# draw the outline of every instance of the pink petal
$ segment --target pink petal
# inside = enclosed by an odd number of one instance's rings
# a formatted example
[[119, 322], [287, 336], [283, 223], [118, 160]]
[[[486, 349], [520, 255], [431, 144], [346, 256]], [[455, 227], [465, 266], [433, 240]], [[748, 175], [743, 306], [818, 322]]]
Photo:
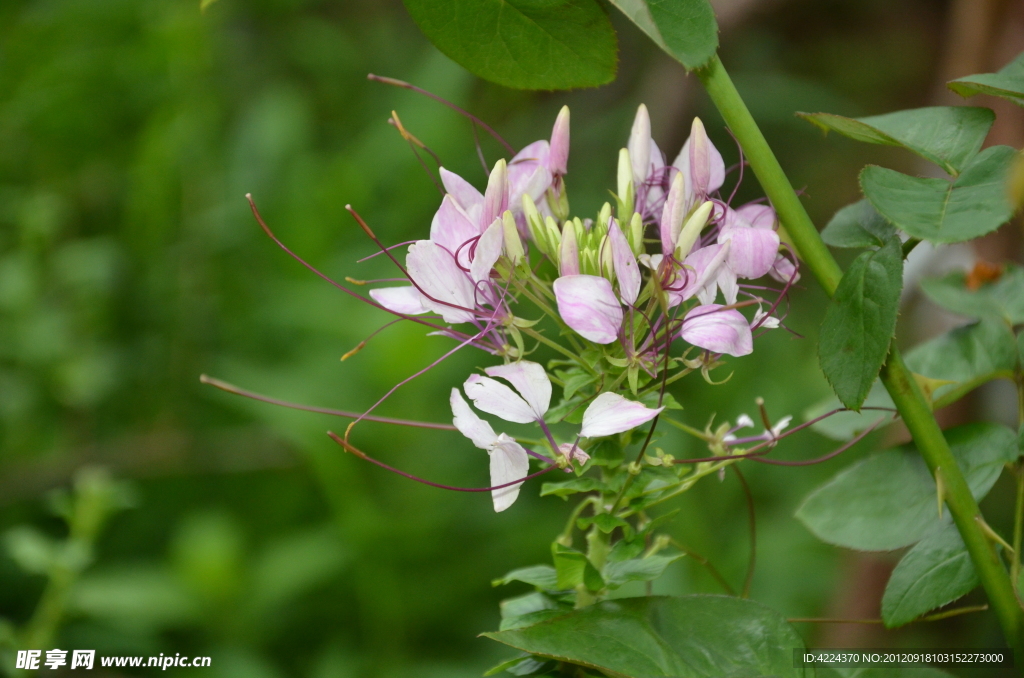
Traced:
[[[517, 215], [522, 213], [522, 201], [523, 195], [528, 195], [536, 202], [541, 201], [553, 180], [552, 174], [545, 165], [531, 161], [518, 164], [510, 165], [508, 169], [509, 195], [509, 208]], [[536, 142], [542, 143], [546, 146], [548, 142]]]
[[778, 234], [771, 229], [738, 227], [740, 228], [723, 229], [718, 239], [720, 243], [731, 241], [729, 257], [729, 266], [738, 277], [755, 279], [767, 274], [774, 264], [778, 251], [780, 242]]
[[529, 361], [519, 361], [519, 362], [485, 368], [485, 372], [490, 376], [504, 379], [510, 383], [530, 406], [536, 419], [542, 419], [550, 406], [552, 389], [551, 382], [544, 368], [540, 364]]
[[490, 424], [478, 416], [469, 406], [462, 397], [457, 388], [451, 388], [450, 403], [454, 418], [453, 423], [464, 436], [470, 439], [478, 449], [489, 450], [498, 438]]
[[582, 427], [580, 433], [581, 437], [593, 438], [611, 435], [628, 431], [649, 421], [659, 414], [664, 408], [651, 409], [641, 403], [628, 400], [622, 396], [611, 392], [607, 392], [598, 396], [588, 407], [584, 413]]
[[535, 422], [538, 418], [527, 402], [507, 386], [493, 379], [476, 375], [470, 375], [463, 387], [467, 396], [472, 400], [478, 409], [506, 420], [517, 423], [528, 423]]
[[406, 315], [416, 315], [428, 312], [428, 308], [423, 305], [424, 298], [412, 285], [371, 289], [368, 294], [379, 304], [389, 310]]
[[575, 229], [572, 223], [567, 221], [563, 226], [561, 242], [559, 248], [559, 270], [561, 276], [569, 276], [578, 275], [580, 270], [578, 245], [576, 238]]
[[554, 124], [550, 141], [548, 163], [548, 169], [552, 174], [563, 175], [567, 174], [567, 165], [570, 143], [570, 112], [568, 106], [563, 106], [558, 115]]
[[460, 253], [459, 248], [469, 240], [478, 236], [481, 232], [458, 205], [454, 197], [449, 193], [443, 199], [440, 207], [433, 217], [430, 233], [430, 240], [440, 245], [453, 254], [458, 252], [461, 258], [466, 259], [465, 247]]
[[502, 219], [496, 219], [483, 233], [476, 244], [470, 269], [470, 275], [474, 281], [479, 282], [488, 279], [496, 261], [500, 257], [504, 240]]
[[586, 339], [599, 344], [609, 344], [616, 340], [623, 320], [622, 308], [612, 289], [611, 283], [605, 278], [588, 275], [569, 275], [556, 279], [553, 286], [560, 316], [567, 325]]
[[[717, 280], [723, 268], [729, 253], [728, 249], [722, 245], [710, 245], [694, 251], [685, 259], [683, 269], [678, 272], [677, 276], [686, 276], [681, 290], [677, 292], [670, 292], [670, 306], [674, 306], [690, 298], [696, 294], [709, 294], [712, 301], [717, 291]], [[676, 288], [680, 285], [681, 280], [672, 286]]]
[[590, 459], [590, 455], [577, 444], [575, 446], [571, 443], [563, 443], [559, 445], [559, 452], [564, 456], [568, 457], [573, 461], [577, 461], [581, 464], [585, 464]]
[[769, 274], [774, 279], [779, 282], [786, 283], [799, 281], [800, 275], [796, 267], [791, 259], [783, 254], [779, 253]]
[[660, 235], [662, 247], [662, 253], [667, 256], [673, 254], [675, 249], [675, 242], [682, 227], [687, 209], [685, 178], [682, 174], [677, 173], [673, 178], [668, 195], [665, 200], [660, 225]]
[[[763, 204], [752, 203], [743, 206], [735, 210], [736, 215], [744, 222], [751, 227], [763, 229], [774, 229], [777, 221], [777, 217], [774, 210], [771, 206]], [[728, 220], [725, 227], [729, 227]]]
[[[510, 437], [503, 433], [498, 436], [497, 441], [489, 452], [490, 460], [490, 476], [491, 486], [502, 485], [526, 477], [529, 473], [529, 462], [527, 452]], [[491, 491], [495, 512], [504, 511], [514, 503], [518, 496], [522, 483]]]
[[460, 176], [441, 167], [440, 172], [442, 183], [447, 193], [451, 195], [474, 223], [478, 222], [483, 203], [483, 195], [473, 186]]
[[470, 322], [474, 319], [475, 298], [473, 285], [469, 277], [458, 267], [452, 254], [434, 242], [427, 240], [417, 242], [410, 246], [406, 262], [409, 275], [424, 295], [423, 306], [441, 315], [445, 322], [452, 323]]
[[508, 209], [509, 201], [508, 168], [504, 159], [500, 159], [496, 163], [489, 176], [488, 182], [483, 201], [479, 224], [481, 231], [492, 223], [494, 219], [499, 217]]
[[635, 258], [627, 240], [615, 219], [610, 218], [608, 237], [612, 250], [613, 268], [619, 284], [619, 292], [623, 301], [630, 305], [635, 303], [641, 287], [641, 275]]
[[697, 306], [686, 314], [679, 336], [692, 345], [714, 352], [738, 356], [750, 354], [753, 349], [750, 327], [743, 315], [734, 309], [728, 309], [716, 304]]
[[646, 192], [646, 198], [643, 205], [637, 205], [637, 211], [642, 213], [646, 210], [640, 208], [649, 208], [657, 204], [665, 194], [661, 184], [664, 177], [666, 176], [664, 172], [665, 162], [663, 154], [653, 138], [650, 143], [649, 162], [650, 174], [649, 172], [647, 183], [644, 189]]
[[645, 105], [641, 104], [638, 108], [632, 127], [627, 147], [630, 157], [632, 167], [634, 186], [635, 191], [646, 180], [650, 172], [651, 130], [649, 114]]
[[[725, 174], [724, 162], [720, 153], [707, 137], [702, 123], [699, 124], [699, 119], [695, 119], [693, 128], [700, 127], [701, 145], [706, 142], [706, 151], [699, 151], [695, 154], [700, 162], [707, 162], [707, 183], [705, 188], [706, 194], [712, 193], [720, 188], [724, 182]], [[673, 165], [683, 173], [688, 187], [688, 194], [692, 199], [694, 188], [693, 171], [691, 167], [691, 141], [694, 137], [695, 130], [691, 130], [691, 136], [684, 144]]]

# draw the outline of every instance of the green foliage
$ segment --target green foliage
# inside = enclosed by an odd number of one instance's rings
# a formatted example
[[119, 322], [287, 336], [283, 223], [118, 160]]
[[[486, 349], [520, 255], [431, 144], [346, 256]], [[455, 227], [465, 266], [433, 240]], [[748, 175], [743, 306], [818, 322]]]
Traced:
[[866, 166], [859, 176], [863, 193], [879, 213], [899, 228], [915, 237], [937, 243], [961, 242], [985, 235], [1008, 221], [1014, 212], [1007, 195], [1008, 173], [1016, 152], [1008, 146], [993, 146], [976, 155], [953, 182], [944, 179], [912, 177], [893, 170], [872, 165]]
[[636, 558], [618, 561], [612, 561], [607, 563], [604, 569], [604, 576], [610, 588], [614, 588], [631, 581], [652, 581], [661, 576], [669, 565], [684, 557], [683, 553], [669, 556], [654, 555], [643, 558]]
[[1004, 272], [997, 281], [983, 285], [974, 290], [967, 288], [965, 273], [953, 272], [941, 278], [922, 279], [921, 286], [926, 295], [937, 304], [953, 312], [972, 318], [990, 318], [999, 320], [1006, 324], [1013, 325], [1024, 323], [1024, 268], [1014, 264], [1008, 264]]
[[899, 240], [893, 237], [880, 249], [862, 254], [852, 263], [843, 277], [828, 307], [823, 321], [819, 343], [819, 358], [823, 372], [839, 398], [847, 408], [858, 410], [865, 400], [887, 354], [890, 340], [894, 333], [900, 293], [902, 286], [902, 253]]
[[902, 147], [939, 166], [952, 176], [959, 174], [979, 151], [996, 116], [989, 108], [962, 107], [931, 107], [900, 111], [888, 114], [857, 119], [826, 113], [799, 113], [800, 116], [826, 131], [832, 130], [862, 142]]
[[941, 530], [921, 540], [903, 557], [893, 572], [887, 585], [882, 600], [882, 616], [886, 626], [891, 628], [901, 626], [934, 609], [942, 606], [968, 593], [979, 584], [979, 580], [963, 541], [955, 525], [949, 523]]
[[1011, 378], [1018, 361], [1016, 341], [1010, 328], [1003, 321], [987, 319], [980, 322], [954, 329], [916, 347], [906, 355], [907, 366], [915, 373], [930, 379], [953, 382], [949, 384], [936, 384], [930, 395], [933, 400], [944, 399], [955, 391], [961, 395], [983, 383], [999, 377]]
[[603, 671], [611, 675], [633, 678], [654, 678], [658, 676], [693, 678], [728, 675], [772, 675], [781, 677], [803, 677], [806, 671], [793, 667], [792, 649], [804, 647], [802, 640], [781, 615], [758, 603], [729, 597], [698, 596], [631, 598], [605, 602], [552, 618], [534, 626], [484, 635], [522, 651]]
[[946, 83], [949, 89], [966, 98], [978, 94], [985, 94], [1002, 97], [1024, 107], [1024, 53], [1022, 53], [997, 73], [980, 74], [970, 75]]
[[596, 86], [610, 82], [615, 76], [617, 60], [617, 41], [610, 20], [596, 0], [402, 0], [422, 32], [445, 54], [468, 70], [486, 79], [508, 87], [527, 89], [566, 89]]
[[716, 52], [718, 45], [718, 29], [713, 9], [706, 0], [610, 0], [611, 4], [620, 10], [662, 49], [690, 70], [702, 67]]
[[[919, 454], [910, 445], [878, 453], [845, 469], [809, 496], [795, 514], [818, 538], [830, 543], [858, 550], [879, 551], [893, 550], [911, 545], [941, 528], [949, 519], [940, 520], [937, 509], [937, 486]], [[949, 429], [944, 434], [976, 500], [984, 497], [995, 482], [1006, 463], [1014, 461], [1019, 455], [1015, 433], [1004, 426], [987, 423], [975, 423]]]
[[822, 238], [829, 246], [845, 248], [880, 247], [896, 235], [896, 229], [872, 207], [869, 201], [861, 200], [837, 211], [821, 233]]
[[513, 570], [502, 577], [492, 581], [492, 586], [504, 585], [514, 581], [526, 583], [547, 590], [559, 590], [557, 574], [554, 568], [548, 565], [537, 565]]

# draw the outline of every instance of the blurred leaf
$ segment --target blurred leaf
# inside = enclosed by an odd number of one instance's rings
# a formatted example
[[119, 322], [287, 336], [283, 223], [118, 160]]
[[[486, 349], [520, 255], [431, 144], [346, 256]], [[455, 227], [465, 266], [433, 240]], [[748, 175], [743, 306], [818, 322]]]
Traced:
[[951, 273], [941, 278], [926, 278], [921, 281], [921, 286], [926, 295], [934, 302], [946, 309], [971, 318], [994, 318], [1010, 325], [1024, 324], [1024, 268], [1014, 264], [1007, 264], [1003, 274], [997, 281], [983, 285], [976, 290], [969, 290], [966, 284], [966, 274], [959, 272]]
[[536, 613], [555, 611], [565, 608], [543, 593], [536, 591], [525, 595], [500, 601], [501, 624], [498, 630], [505, 630], [529, 625], [535, 622], [539, 617]]
[[[833, 440], [847, 441], [885, 419], [892, 417], [888, 412], [865, 409], [869, 407], [895, 408], [892, 400], [881, 381], [876, 381], [872, 386], [863, 404], [860, 412], [845, 411], [834, 414], [812, 425], [813, 430]], [[830, 396], [807, 409], [804, 414], [804, 420], [811, 420], [843, 407], [842, 403], [834, 396]]]
[[886, 626], [890, 628], [901, 626], [936, 608], [940, 607], [970, 592], [980, 583], [969, 554], [955, 525], [949, 523], [945, 528], [923, 539], [903, 557], [891, 575], [882, 599], [882, 616]]
[[986, 94], [1007, 99], [1019, 105], [1024, 106], [1024, 53], [1022, 53], [1002, 69], [996, 73], [977, 74], [963, 77], [946, 83], [949, 89], [966, 98], [978, 94]]
[[894, 334], [902, 281], [902, 253], [899, 239], [893, 238], [879, 250], [861, 254], [850, 266], [841, 280], [828, 306], [822, 325], [819, 343], [819, 358], [823, 372], [839, 398], [849, 409], [858, 410], [864, 401], [887, 355], [890, 340]]
[[726, 596], [692, 595], [693, 596], [628, 598], [598, 603], [523, 629], [482, 634], [495, 640], [529, 653], [600, 670], [611, 675], [640, 678], [769, 675], [781, 678], [806, 676], [805, 669], [793, 668], [793, 650], [804, 646], [801, 638], [780, 614], [758, 603]]
[[405, 6], [421, 30], [441, 52], [480, 77], [508, 87], [523, 89], [568, 89], [606, 84], [614, 79], [617, 61], [617, 42], [614, 30], [606, 13], [595, 0], [403, 0]]
[[662, 49], [690, 70], [702, 67], [713, 57], [718, 47], [718, 28], [713, 9], [706, 0], [610, 0], [611, 4], [621, 11]]
[[10, 529], [3, 536], [3, 542], [8, 554], [20, 568], [26, 572], [34, 574], [47, 574], [59, 556], [61, 544], [34, 528], [22, 526]]
[[557, 589], [564, 590], [570, 590], [583, 583], [590, 591], [598, 591], [604, 587], [604, 583], [599, 572], [597, 571], [583, 552], [562, 545], [556, 542], [552, 544], [552, 554], [557, 576]]
[[124, 626], [141, 626], [162, 629], [194, 622], [201, 618], [202, 608], [197, 599], [163, 566], [135, 564], [130, 566], [104, 570], [84, 575], [73, 587], [69, 602], [69, 610]]
[[332, 525], [288, 536], [270, 544], [253, 565], [252, 578], [253, 595], [250, 602], [266, 614], [266, 609], [283, 603], [332, 579], [347, 561], [348, 555], [336, 536], [336, 528]]
[[532, 585], [541, 589], [554, 591], [559, 589], [555, 568], [549, 565], [538, 565], [516, 569], [499, 578], [492, 580], [492, 586], [504, 585], [514, 581], [518, 581]]
[[822, 238], [829, 246], [844, 248], [880, 247], [897, 234], [895, 227], [877, 212], [866, 199], [839, 209], [820, 234]]
[[610, 587], [615, 587], [631, 581], [651, 581], [661, 576], [669, 565], [684, 557], [684, 553], [670, 556], [654, 555], [643, 558], [624, 560], [609, 561], [604, 568], [604, 577]]
[[[917, 451], [910, 445], [878, 453], [847, 468], [812, 493], [799, 508], [796, 515], [816, 536], [826, 542], [858, 550], [875, 551], [893, 550], [913, 544], [948, 522], [948, 512], [940, 522], [937, 509], [937, 490], [935, 482]], [[976, 500], [984, 497], [1000, 475], [1004, 464], [1019, 457], [1015, 433], [1001, 424], [974, 423], [946, 430], [944, 434]]]
[[543, 483], [540, 496], [545, 496], [554, 495], [566, 499], [573, 494], [584, 492], [598, 491], [608, 491], [608, 485], [592, 477], [586, 476], [566, 481], [558, 482]]
[[913, 372], [932, 379], [952, 381], [956, 384], [941, 385], [930, 394], [933, 401], [950, 392], [965, 387], [972, 388], [1001, 375], [1011, 377], [1018, 363], [1016, 340], [1010, 328], [1003, 321], [987, 319], [977, 323], [957, 328], [917, 346], [906, 354], [906, 363]]
[[979, 151], [995, 118], [994, 112], [987, 108], [959, 106], [955, 107], [930, 107], [900, 111], [888, 114], [855, 119], [827, 113], [800, 113], [796, 114], [826, 131], [833, 130], [855, 140], [870, 143], [902, 147], [939, 166], [951, 175], [957, 175]]
[[963, 242], [989, 233], [1008, 221], [1014, 212], [1007, 195], [1007, 175], [1016, 151], [1008, 146], [993, 146], [979, 153], [953, 182], [937, 178], [912, 177], [890, 169], [870, 165], [861, 170], [860, 181], [863, 193], [882, 216], [912, 236], [937, 243]]
[[631, 531], [632, 527], [629, 523], [622, 519], [607, 513], [602, 513], [595, 516], [586, 516], [582, 517], [577, 520], [577, 525], [581, 530], [585, 530], [592, 525], [596, 525], [603, 532], [607, 534], [611, 533], [615, 528], [623, 528], [624, 530]]
[[242, 571], [243, 559], [242, 535], [236, 522], [227, 514], [218, 512], [192, 514], [180, 526], [172, 543], [172, 560], [178, 574], [189, 589], [211, 601], [223, 601], [236, 595], [244, 584]]

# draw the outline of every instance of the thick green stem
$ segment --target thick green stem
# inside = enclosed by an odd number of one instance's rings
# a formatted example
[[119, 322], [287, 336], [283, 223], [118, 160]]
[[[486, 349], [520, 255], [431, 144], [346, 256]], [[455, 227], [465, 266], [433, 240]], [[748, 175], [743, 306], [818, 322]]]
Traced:
[[[925, 462], [931, 470], [941, 469], [946, 483], [946, 502], [963, 539], [1009, 644], [1020, 652], [1024, 647], [1021, 636], [1023, 611], [1017, 603], [1010, 577], [983, 531], [980, 510], [923, 395], [894, 345], [880, 375]], [[842, 276], [842, 271], [818, 233], [793, 188], [726, 72], [719, 58], [715, 56], [698, 74], [713, 101], [743, 149], [753, 171], [778, 214], [800, 257], [829, 295], [833, 294]]]

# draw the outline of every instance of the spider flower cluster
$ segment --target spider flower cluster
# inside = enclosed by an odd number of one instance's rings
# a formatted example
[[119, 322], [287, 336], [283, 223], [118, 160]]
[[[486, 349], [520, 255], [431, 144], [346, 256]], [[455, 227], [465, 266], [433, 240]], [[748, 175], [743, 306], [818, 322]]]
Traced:
[[[494, 510], [505, 510], [515, 501], [533, 456], [548, 469], [584, 466], [590, 457], [582, 448], [601, 438], [626, 433], [656, 418], [665, 406], [665, 385], [698, 369], [710, 383], [709, 373], [725, 357], [751, 354], [755, 332], [780, 326], [777, 305], [798, 275], [796, 261], [781, 244], [774, 209], [760, 201], [736, 207], [721, 195], [727, 172], [721, 155], [709, 139], [700, 119], [694, 119], [689, 137], [671, 165], [651, 136], [648, 110], [640, 105], [627, 145], [618, 154], [617, 183], [612, 198], [592, 218], [571, 217], [565, 177], [568, 170], [570, 131], [568, 107], [557, 116], [550, 139], [537, 141], [492, 167], [483, 192], [454, 172], [439, 168], [445, 194], [430, 226], [429, 237], [411, 243], [403, 262], [382, 245], [408, 282], [370, 290], [373, 303], [402, 318], [419, 322], [458, 342], [455, 349], [473, 346], [493, 356], [495, 363], [450, 392], [455, 428], [489, 454]], [[481, 411], [509, 422], [539, 426], [545, 451], [530, 450], [477, 415], [465, 398]], [[559, 442], [549, 426], [564, 421], [582, 424], [569, 439]], [[528, 357], [538, 350], [558, 352], [546, 367]], [[711, 438], [726, 446], [736, 430], [727, 426]], [[551, 407], [552, 381], [562, 388], [562, 403]], [[767, 277], [783, 285], [773, 296], [771, 286], [749, 282]]]

